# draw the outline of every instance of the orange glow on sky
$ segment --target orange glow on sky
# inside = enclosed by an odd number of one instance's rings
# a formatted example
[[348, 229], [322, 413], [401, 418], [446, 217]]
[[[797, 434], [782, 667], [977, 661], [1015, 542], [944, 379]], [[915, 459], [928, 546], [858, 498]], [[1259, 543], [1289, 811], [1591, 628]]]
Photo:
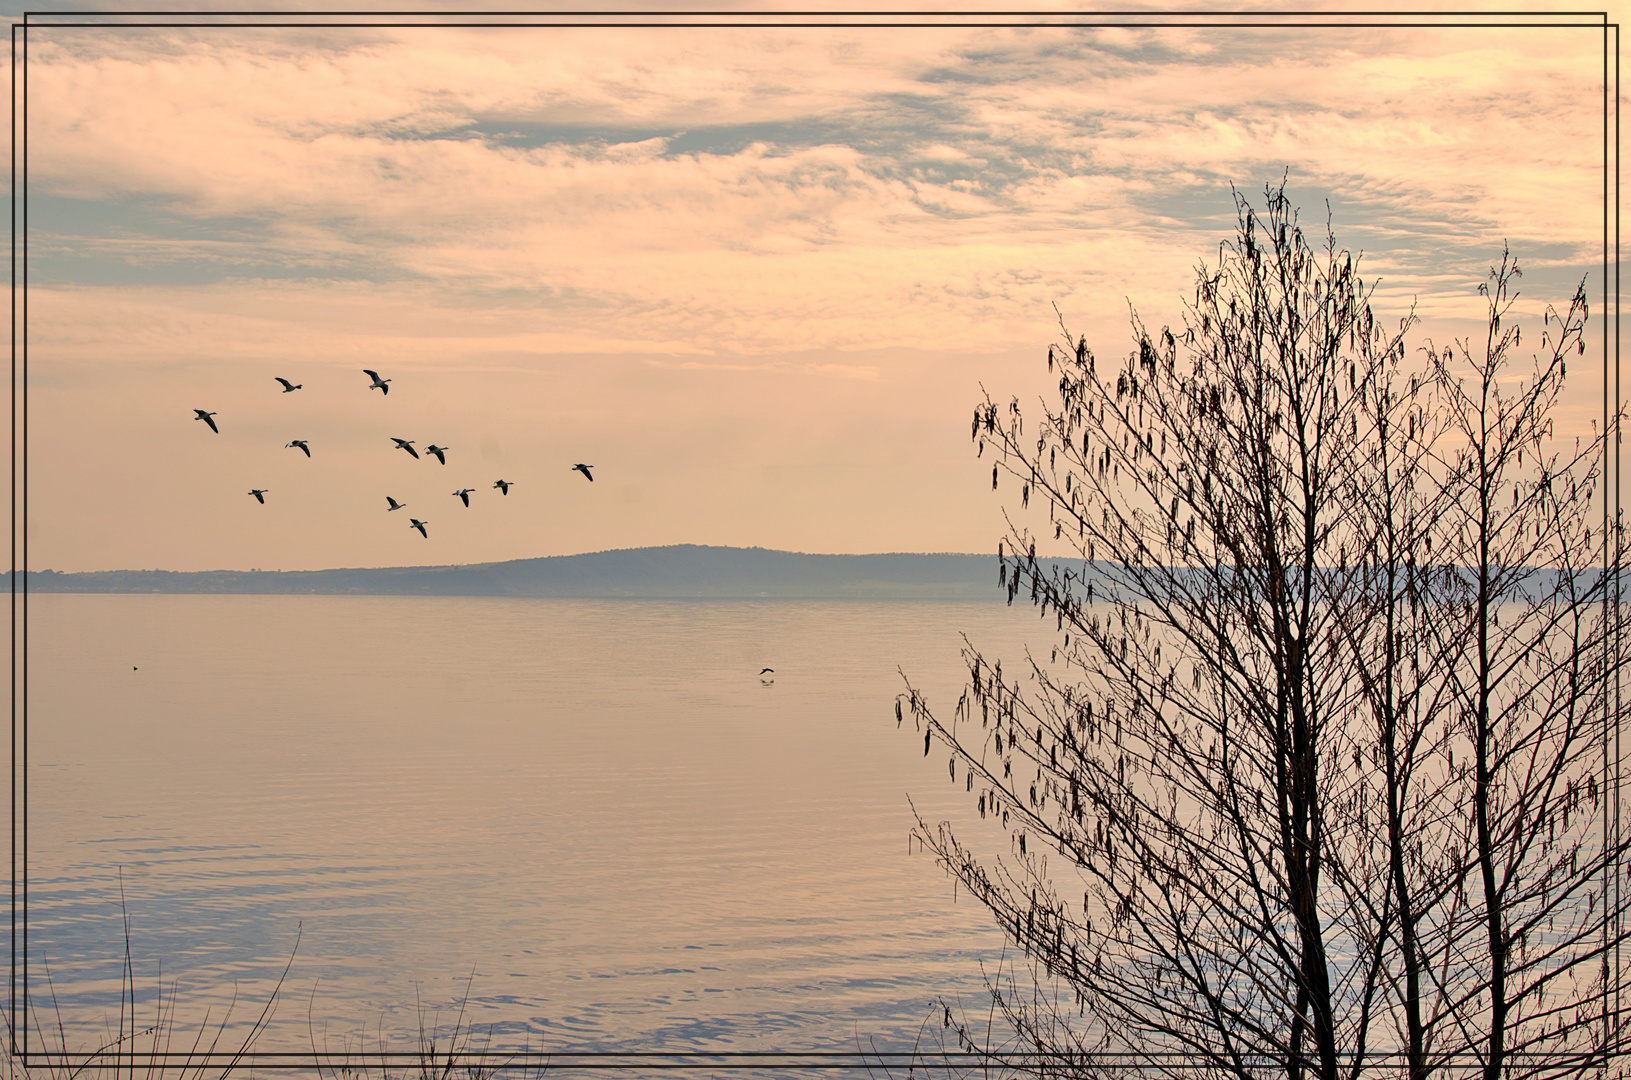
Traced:
[[[1363, 252], [1389, 319], [1416, 303], [1428, 334], [1468, 333], [1480, 309], [1473, 288], [1505, 239], [1525, 264], [1525, 310], [1563, 303], [1583, 274], [1600, 296], [1603, 234], [1602, 31], [1586, 28], [1255, 28], [718, 28], [31, 29], [29, 41], [29, 566], [62, 570], [276, 568], [461, 563], [681, 542], [832, 552], [993, 550], [1001, 511], [966, 435], [981, 383], [997, 398], [1042, 393], [1059, 311], [1106, 356], [1126, 349], [1129, 301], [1153, 324], [1178, 320], [1196, 262], [1214, 255], [1233, 222], [1230, 183], [1253, 195], [1285, 174], [1308, 222], [1323, 223], [1327, 199], [1339, 242]], [[1577, 430], [1600, 409], [1600, 377], [1585, 365], [1562, 420]], [[401, 454], [391, 436], [450, 446], [446, 466]], [[367, 367], [393, 379], [389, 397], [368, 389]], [[195, 407], [218, 412], [219, 436], [192, 419]], [[409, 513], [429, 521], [429, 540], [407, 527]], [[311, 459], [283, 444], [307, 438]], [[304, 385], [283, 395], [274, 375]]]

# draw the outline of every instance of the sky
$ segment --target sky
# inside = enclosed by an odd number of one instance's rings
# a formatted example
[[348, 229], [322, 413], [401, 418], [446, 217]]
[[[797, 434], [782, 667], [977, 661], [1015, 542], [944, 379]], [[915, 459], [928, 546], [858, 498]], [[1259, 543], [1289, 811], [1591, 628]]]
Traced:
[[[1233, 229], [1235, 190], [1261, 204], [1264, 184], [1281, 181], [1316, 231], [1326, 220], [1377, 284], [1379, 314], [1422, 316], [1410, 347], [1474, 331], [1482, 310], [1474, 289], [1506, 242], [1526, 268], [1519, 310], [1534, 318], [1587, 277], [1598, 351], [1603, 280], [1603, 31], [1579, 26], [1261, 25], [1062, 26], [1016, 16], [1014, 26], [597, 26], [240, 27], [32, 26], [27, 51], [28, 564], [32, 569], [276, 569], [469, 563], [673, 543], [752, 545], [808, 552], [994, 551], [1004, 504], [967, 437], [980, 394], [1034, 401], [1049, 388], [1044, 358], [1062, 319], [1103, 358], [1127, 351], [1130, 307], [1154, 325], [1178, 322], [1196, 268]], [[1581, 431], [1602, 408], [1601, 351], [1571, 384], [1559, 429]], [[446, 465], [393, 448], [393, 437], [448, 447]], [[389, 395], [370, 389], [365, 367], [391, 379]], [[193, 411], [214, 411], [217, 435]]]

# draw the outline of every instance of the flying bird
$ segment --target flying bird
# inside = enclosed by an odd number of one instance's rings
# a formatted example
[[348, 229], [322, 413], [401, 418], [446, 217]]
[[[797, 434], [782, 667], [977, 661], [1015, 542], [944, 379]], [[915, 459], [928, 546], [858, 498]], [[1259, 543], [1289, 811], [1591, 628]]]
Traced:
[[593, 482], [593, 477], [590, 472], [590, 469], [597, 466], [578, 463], [571, 466], [571, 471], [579, 471], [591, 482]]
[[287, 379], [280, 377], [274, 377], [276, 381], [283, 385], [283, 393], [291, 392], [302, 388], [304, 384], [293, 384]]
[[493, 488], [500, 489], [503, 495], [507, 496], [509, 489], [514, 483], [500, 479], [493, 484]]
[[219, 433], [219, 429], [212, 417], [218, 413], [195, 408], [195, 419], [200, 419], [205, 421], [213, 432]]
[[410, 527], [418, 530], [422, 536], [428, 539], [428, 533], [425, 528], [429, 521], [422, 521], [418, 519], [410, 519]]
[[293, 448], [297, 447], [303, 451], [308, 458], [312, 457], [306, 440], [301, 439], [297, 439], [285, 444], [285, 448]]
[[369, 369], [364, 369], [364, 371], [372, 380], [369, 389], [379, 388], [384, 395], [388, 395], [389, 389], [388, 384], [392, 379], [381, 379], [377, 372]]
[[415, 459], [419, 459], [419, 454], [413, 448], [413, 440], [407, 440], [391, 437], [397, 448], [405, 450]]
[[445, 452], [450, 447], [442, 447], [432, 444], [427, 447], [427, 453], [433, 454], [437, 458], [439, 462], [445, 465]]
[[393, 497], [387, 496], [386, 497], [388, 504], [388, 512], [397, 510], [402, 508], [407, 504], [397, 502]]
[[456, 496], [460, 497], [466, 507], [469, 507], [469, 496], [474, 489], [465, 488], [451, 493]]
[[773, 674], [775, 669], [768, 667], [764, 667], [759, 674], [762, 676], [768, 673]]
[[264, 493], [270, 489], [254, 489], [248, 492], [248, 493], [256, 498], [258, 503], [265, 505]]

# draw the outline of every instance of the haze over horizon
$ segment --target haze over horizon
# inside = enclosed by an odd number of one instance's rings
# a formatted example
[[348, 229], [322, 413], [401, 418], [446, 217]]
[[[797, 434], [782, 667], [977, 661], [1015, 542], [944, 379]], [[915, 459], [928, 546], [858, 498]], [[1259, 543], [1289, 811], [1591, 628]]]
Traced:
[[[1108, 362], [1129, 348], [1128, 303], [1153, 326], [1179, 321], [1195, 268], [1233, 229], [1232, 184], [1254, 201], [1281, 177], [1316, 232], [1329, 209], [1338, 244], [1362, 252], [1383, 319], [1419, 312], [1411, 347], [1476, 330], [1482, 307], [1473, 290], [1506, 241], [1526, 267], [1520, 310], [1534, 320], [1587, 275], [1599, 348], [1603, 246], [1602, 30], [1579, 27], [1290, 27], [451, 28], [30, 28], [29, 33], [29, 567], [62, 570], [440, 566], [684, 543], [829, 553], [994, 551], [1004, 501], [966, 437], [982, 384], [999, 401], [1042, 393], [1060, 316]], [[1602, 411], [1601, 353], [1577, 370], [1559, 429], [1581, 431]], [[391, 437], [449, 446], [446, 465], [393, 449]], [[392, 380], [388, 397], [368, 388], [367, 367]], [[197, 408], [217, 412], [218, 435], [193, 418]]]
[[[633, 552], [659, 552], [677, 549], [697, 548], [735, 552], [767, 552], [773, 554], [818, 557], [839, 557], [900, 556], [917, 557], [950, 556], [994, 557], [992, 552], [954, 552], [950, 551], [920, 552], [888, 551], [843, 553], [802, 551], [738, 545], [699, 545], [680, 542], [669, 545], [633, 546], [596, 549], [592, 551], [566, 552], [543, 556], [524, 556], [503, 560], [485, 560], [475, 563], [410, 562], [351, 567], [319, 567], [312, 570], [390, 569], [412, 569], [432, 567], [482, 566], [508, 562], [527, 562], [542, 559], [579, 558]], [[123, 567], [81, 571], [59, 571], [54, 566], [30, 569], [35, 573], [46, 571], [57, 573], [100, 573], [130, 571], [165, 571], [167, 567]], [[230, 567], [222, 566], [192, 571], [171, 571], [181, 573], [240, 572], [263, 572], [261, 567]], [[1, 577], [10, 571], [0, 571]]]

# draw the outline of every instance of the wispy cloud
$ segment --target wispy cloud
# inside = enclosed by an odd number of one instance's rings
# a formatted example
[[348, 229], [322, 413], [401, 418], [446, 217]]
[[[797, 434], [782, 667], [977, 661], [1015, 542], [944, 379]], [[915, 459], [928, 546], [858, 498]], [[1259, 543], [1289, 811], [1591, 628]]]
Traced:
[[[1004, 356], [1050, 336], [1055, 302], [1079, 328], [1120, 334], [1128, 300], [1171, 319], [1192, 270], [1232, 225], [1231, 182], [1250, 193], [1285, 174], [1315, 228], [1329, 199], [1341, 241], [1365, 251], [1388, 304], [1437, 317], [1463, 317], [1480, 266], [1505, 238], [1555, 287], [1599, 259], [1601, 170], [1600, 37], [1584, 31], [1500, 29], [694, 29], [94, 30], [32, 32], [29, 59], [31, 246], [36, 356], [71, 367], [86, 354], [129, 365], [302, 357], [355, 367], [359, 357], [420, 370], [548, 371], [555, 358], [624, 357], [664, 377], [793, 378], [808, 388], [785, 407], [830, 416], [851, 389], [908, 378], [892, 355]], [[755, 404], [747, 391], [701, 402], [726, 427]], [[635, 417], [665, 406], [631, 383], [626, 404]], [[697, 482], [718, 453], [698, 436]], [[960, 547], [954, 525], [921, 545]]]

